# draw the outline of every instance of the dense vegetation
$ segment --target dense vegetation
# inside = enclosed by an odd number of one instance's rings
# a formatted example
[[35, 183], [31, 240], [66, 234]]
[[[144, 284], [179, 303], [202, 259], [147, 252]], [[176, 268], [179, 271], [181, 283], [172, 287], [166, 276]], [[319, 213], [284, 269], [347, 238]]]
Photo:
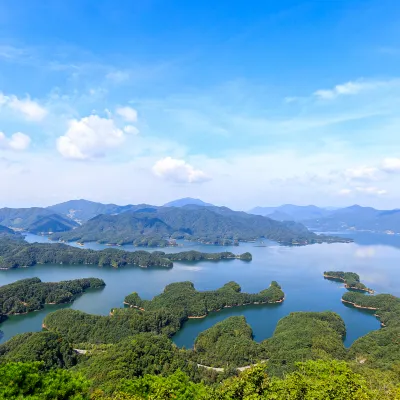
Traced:
[[266, 356], [261, 345], [253, 340], [253, 333], [251, 327], [247, 324], [244, 316], [234, 316], [226, 319], [214, 325], [214, 326], [199, 334], [195, 341], [192, 358], [199, 364], [215, 367], [233, 368], [252, 364], [264, 360]]
[[64, 337], [71, 343], [77, 346], [86, 343], [100, 344], [115, 343], [125, 338], [139, 333], [148, 332], [155, 334], [164, 334], [171, 336], [179, 330], [183, 322], [183, 318], [171, 310], [164, 309], [157, 311], [144, 313], [134, 309], [116, 309], [111, 316], [101, 316], [88, 314], [77, 310], [67, 309], [62, 309], [49, 314], [45, 318], [43, 323], [46, 328]]
[[360, 293], [349, 292], [342, 296], [342, 301], [349, 303], [357, 307], [362, 308], [371, 309], [380, 320], [382, 324], [383, 328], [377, 331], [371, 332], [355, 341], [352, 345], [350, 349], [349, 355], [353, 360], [357, 360], [366, 366], [372, 366], [390, 370], [398, 368], [400, 371], [400, 298], [387, 294], [380, 294], [373, 296], [364, 295]]
[[0, 345], [0, 363], [11, 362], [31, 362], [40, 360], [45, 368], [49, 369], [57, 367], [62, 368], [69, 368], [77, 364], [78, 360], [77, 353], [73, 350], [71, 345], [63, 338], [52, 332], [36, 332], [34, 333], [24, 333], [15, 336], [5, 343]]
[[302, 224], [291, 222], [280, 222], [264, 217], [231, 210], [225, 207], [208, 207], [188, 205], [184, 207], [154, 207], [142, 208], [131, 211], [126, 211], [116, 215], [98, 215], [72, 231], [52, 235], [52, 239], [60, 239], [66, 241], [78, 241], [82, 242], [97, 241], [103, 243], [144, 245], [153, 246], [164, 246], [168, 244], [170, 239], [183, 238], [209, 244], [231, 244], [237, 241], [246, 241], [264, 237], [281, 243], [302, 245], [312, 243], [349, 241], [347, 239], [319, 236], [309, 231]]
[[296, 362], [300, 360], [317, 359], [344, 359], [346, 355], [345, 349], [343, 343], [343, 339], [346, 332], [344, 322], [338, 314], [331, 312], [299, 312], [290, 314], [279, 321], [272, 338], [265, 340], [262, 344], [269, 360], [268, 365], [269, 370], [274, 374], [281, 375], [289, 371], [293, 371]]
[[396, 400], [400, 394], [399, 389], [393, 384], [378, 388], [372, 387], [362, 375], [356, 373], [344, 362], [319, 360], [299, 363], [295, 371], [287, 375], [282, 379], [269, 377], [260, 365], [240, 374], [240, 376], [228, 379], [214, 386], [193, 383], [184, 373], [179, 370], [169, 376], [149, 375], [134, 379], [115, 379], [115, 390], [109, 392], [94, 388], [92, 382], [76, 372], [61, 370], [46, 371], [40, 363], [10, 363], [0, 366], [0, 399], [15, 400], [25, 398], [32, 400], [69, 399], [79, 400], [100, 399], [131, 400], [164, 400], [173, 398], [179, 400], [249, 400], [258, 399], [295, 400], [313, 400], [317, 399], [334, 400]]
[[46, 304], [58, 304], [71, 302], [80, 294], [90, 288], [99, 288], [105, 286], [104, 280], [96, 278], [77, 279], [75, 280], [56, 282], [43, 282], [38, 278], [28, 278], [6, 285], [0, 287], [0, 313], [7, 315], [25, 313], [41, 309]]
[[334, 280], [338, 280], [344, 282], [346, 288], [351, 289], [363, 291], [373, 293], [372, 289], [368, 288], [362, 283], [360, 282], [360, 278], [358, 274], [353, 272], [333, 271], [325, 271], [323, 276], [327, 279]]
[[388, 294], [380, 294], [372, 296], [364, 295], [362, 293], [352, 292], [347, 292], [342, 297], [342, 302], [349, 303], [357, 307], [375, 310], [376, 314], [379, 318], [384, 326], [392, 327], [396, 326], [400, 327], [400, 300], [398, 297]]
[[280, 287], [276, 282], [272, 282], [269, 288], [261, 291], [256, 294], [241, 293], [241, 288], [236, 282], [230, 282], [226, 284], [221, 288], [214, 291], [208, 291], [200, 292], [195, 289], [193, 283], [189, 282], [170, 283], [165, 289], [163, 293], [155, 297], [151, 300], [142, 300], [139, 295], [135, 292], [129, 295], [125, 299], [125, 304], [134, 307], [148, 311], [155, 311], [164, 309], [168, 309], [172, 310], [184, 318], [197, 317], [202, 317], [213, 311], [217, 311], [225, 307], [231, 307], [249, 304], [272, 303], [280, 302], [284, 299], [284, 294]]
[[217, 260], [238, 258], [246, 261], [251, 260], [251, 253], [245, 253], [241, 256], [237, 256], [230, 252], [214, 253], [204, 253], [193, 251], [183, 252], [172, 254], [168, 254], [159, 251], [151, 253], [144, 251], [139, 251], [131, 252], [115, 249], [108, 249], [97, 251], [72, 247], [65, 244], [37, 243], [30, 244], [23, 240], [9, 237], [0, 237], [0, 269], [7, 269], [31, 266], [38, 264], [88, 264], [102, 266], [111, 266], [116, 268], [127, 265], [135, 265], [143, 267], [157, 266], [166, 267], [173, 267], [173, 261]]

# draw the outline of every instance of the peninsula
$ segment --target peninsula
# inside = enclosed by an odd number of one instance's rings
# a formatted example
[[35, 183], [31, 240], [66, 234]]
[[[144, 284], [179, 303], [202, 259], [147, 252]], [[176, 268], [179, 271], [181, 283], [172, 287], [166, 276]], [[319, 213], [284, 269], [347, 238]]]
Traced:
[[100, 288], [105, 286], [105, 282], [101, 279], [95, 278], [80, 279], [57, 282], [43, 282], [38, 278], [28, 278], [0, 287], [0, 312], [3, 316], [21, 314], [39, 310], [43, 308], [45, 304], [55, 304], [70, 303], [74, 301], [76, 297], [85, 291], [90, 288]]
[[330, 280], [340, 281], [345, 283], [345, 288], [352, 290], [357, 290], [367, 292], [373, 295], [374, 291], [367, 287], [362, 283], [361, 284], [359, 275], [353, 272], [333, 271], [325, 271], [324, 274], [324, 278]]
[[205, 260], [240, 259], [249, 262], [252, 258], [251, 254], [247, 252], [241, 255], [236, 255], [230, 252], [210, 253], [205, 253], [194, 251], [189, 251], [171, 254], [167, 254], [160, 251], [153, 252], [141, 251], [136, 251], [132, 252], [110, 248], [98, 251], [87, 249], [76, 248], [65, 244], [58, 243], [54, 244], [50, 243], [36, 243], [30, 244], [20, 238], [5, 237], [0, 239], [0, 269], [6, 270], [14, 268], [29, 267], [38, 264], [79, 264], [103, 266], [111, 266], [115, 268], [121, 267], [127, 265], [136, 265], [144, 268], [151, 267], [161, 267], [172, 268], [174, 261], [196, 261]]

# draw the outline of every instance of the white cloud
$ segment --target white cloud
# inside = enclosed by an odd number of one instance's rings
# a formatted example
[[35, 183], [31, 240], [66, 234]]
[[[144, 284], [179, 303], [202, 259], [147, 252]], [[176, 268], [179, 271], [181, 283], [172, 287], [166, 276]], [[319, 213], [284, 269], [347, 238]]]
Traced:
[[29, 120], [34, 121], [40, 121], [44, 119], [48, 113], [46, 109], [37, 102], [33, 100], [31, 100], [29, 96], [23, 99], [19, 99], [16, 95], [7, 96], [0, 92], [0, 106], [6, 106], [12, 110], [22, 114]]
[[386, 172], [400, 172], [400, 158], [387, 158], [383, 160], [382, 165], [382, 170]]
[[353, 192], [349, 189], [342, 189], [340, 190], [339, 190], [338, 194], [344, 196], [350, 195]]
[[128, 80], [130, 76], [128, 72], [124, 71], [115, 71], [111, 72], [106, 75], [106, 79], [111, 81], [115, 83], [120, 83], [124, 82]]
[[366, 81], [361, 79], [355, 82], [350, 81], [346, 83], [337, 85], [332, 89], [321, 89], [314, 92], [313, 94], [320, 99], [325, 100], [331, 100], [343, 95], [354, 95], [358, 94], [363, 91], [376, 89], [385, 86], [389, 86], [393, 83], [398, 83], [398, 81]]
[[57, 139], [57, 148], [61, 155], [66, 158], [83, 160], [104, 155], [105, 151], [110, 148], [117, 147], [123, 143], [125, 138], [124, 132], [117, 127], [112, 119], [103, 118], [96, 115], [92, 115], [78, 120], [74, 119], [69, 122], [69, 127], [66, 133]]
[[116, 109], [116, 113], [124, 119], [125, 121], [130, 122], [137, 122], [137, 111], [131, 107], [127, 106], [123, 107], [120, 107]]
[[357, 192], [370, 195], [383, 195], [387, 193], [387, 191], [385, 190], [374, 187], [356, 187], [355, 190]]
[[346, 169], [345, 174], [346, 178], [350, 179], [361, 180], [376, 180], [377, 178], [377, 174], [379, 171], [377, 168], [373, 167], [364, 166], [360, 166], [360, 167]]
[[132, 125], [126, 125], [123, 129], [125, 133], [133, 135], [135, 135], [139, 134], [139, 130], [134, 126]]
[[9, 138], [7, 138], [3, 132], [0, 132], [0, 149], [3, 149], [17, 151], [21, 151], [26, 150], [29, 146], [31, 142], [31, 141], [30, 137], [23, 133], [19, 132], [15, 133]]
[[210, 179], [202, 170], [196, 169], [191, 165], [180, 159], [176, 159], [169, 157], [167, 157], [160, 160], [153, 166], [152, 170], [155, 175], [161, 178], [179, 183], [199, 183], [204, 182], [210, 180]]

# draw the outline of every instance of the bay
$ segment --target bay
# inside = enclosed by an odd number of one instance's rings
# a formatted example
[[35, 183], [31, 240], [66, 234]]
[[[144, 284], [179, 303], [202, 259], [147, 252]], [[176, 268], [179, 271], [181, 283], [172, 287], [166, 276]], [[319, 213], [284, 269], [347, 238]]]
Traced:
[[[238, 282], [245, 292], [257, 292], [267, 287], [273, 279], [280, 283], [286, 295], [285, 301], [278, 305], [257, 305], [234, 308], [211, 314], [205, 318], [189, 320], [173, 338], [178, 346], [192, 347], [195, 338], [203, 330], [232, 315], [244, 315], [253, 329], [255, 340], [260, 341], [271, 336], [279, 319], [294, 311], [319, 311], [330, 310], [339, 313], [345, 321], [347, 331], [344, 345], [348, 346], [357, 338], [380, 327], [379, 322], [370, 312], [362, 311], [343, 305], [340, 299], [345, 290], [342, 284], [323, 279], [322, 273], [326, 270], [341, 270], [358, 272], [366, 285], [375, 289], [377, 293], [390, 293], [400, 296], [400, 236], [374, 234], [370, 233], [347, 232], [342, 236], [353, 237], [356, 243], [344, 244], [324, 244], [301, 247], [284, 247], [271, 242], [264, 242], [265, 247], [258, 247], [261, 243], [243, 243], [238, 247], [207, 246], [189, 242], [181, 242], [183, 247], [167, 248], [162, 251], [171, 252], [194, 250], [210, 252], [231, 251], [235, 253], [252, 252], [253, 261], [227, 260], [216, 262], [175, 262], [173, 269], [155, 268], [144, 269], [131, 266], [118, 269], [83, 265], [38, 265], [33, 267], [0, 272], [0, 285], [31, 277], [38, 277], [44, 281], [56, 281], [89, 277], [99, 277], [107, 283], [105, 289], [89, 291], [81, 296], [71, 305], [47, 306], [42, 310], [26, 315], [12, 316], [0, 325], [3, 335], [1, 343], [18, 333], [41, 330], [42, 321], [46, 314], [60, 308], [68, 307], [100, 315], [107, 315], [112, 307], [123, 307], [124, 296], [136, 290], [142, 298], [149, 299], [161, 292], [168, 283], [188, 280], [193, 282], [198, 290], [213, 290], [232, 280]], [[31, 242], [37, 241], [48, 242], [47, 238], [29, 234], [26, 239]], [[98, 250], [107, 247], [96, 243], [87, 243], [84, 247]], [[124, 250], [138, 250], [139, 248], [125, 245]]]

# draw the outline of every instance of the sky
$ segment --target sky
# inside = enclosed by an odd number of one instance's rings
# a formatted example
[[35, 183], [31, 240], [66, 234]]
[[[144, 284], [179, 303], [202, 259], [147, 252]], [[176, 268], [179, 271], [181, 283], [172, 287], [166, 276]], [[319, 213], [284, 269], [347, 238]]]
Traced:
[[383, 209], [400, 208], [400, 2], [396, 0], [240, 0], [68, 0], [0, 0], [0, 207], [46, 206], [71, 199], [84, 199], [121, 204], [148, 203], [158, 205], [179, 197], [196, 197], [215, 204], [243, 210], [258, 206], [274, 206], [286, 203], [337, 207], [359, 204]]

